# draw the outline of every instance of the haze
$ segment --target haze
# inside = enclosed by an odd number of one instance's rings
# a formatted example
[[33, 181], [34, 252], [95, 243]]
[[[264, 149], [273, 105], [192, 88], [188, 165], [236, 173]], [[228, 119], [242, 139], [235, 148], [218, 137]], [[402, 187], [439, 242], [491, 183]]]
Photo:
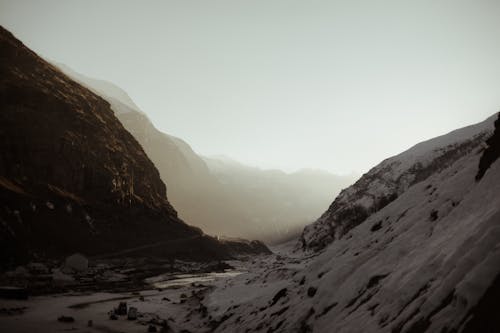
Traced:
[[497, 111], [500, 105], [500, 1], [453, 1], [185, 1], [17, 1], [0, 1], [0, 23], [42, 56], [67, 65], [85, 75], [110, 81], [123, 88], [161, 130], [184, 139], [201, 155], [226, 155], [251, 165], [290, 171], [306, 167], [319, 168], [337, 173], [364, 172], [386, 157], [398, 153], [423, 140], [484, 119]]

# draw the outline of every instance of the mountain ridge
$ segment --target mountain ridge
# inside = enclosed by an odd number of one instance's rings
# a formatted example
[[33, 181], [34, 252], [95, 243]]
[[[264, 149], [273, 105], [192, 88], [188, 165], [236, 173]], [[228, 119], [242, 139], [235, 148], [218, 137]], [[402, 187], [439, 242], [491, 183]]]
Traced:
[[[331, 197], [343, 187], [349, 185], [354, 178], [350, 176], [337, 176], [328, 173], [304, 172], [289, 174], [276, 170], [264, 170], [250, 167], [235, 161], [222, 161], [198, 155], [184, 140], [158, 130], [143, 111], [128, 106], [104, 91], [94, 88], [95, 92], [99, 93], [111, 103], [111, 107], [124, 126], [140, 143], [159, 171], [162, 178], [168, 185], [168, 198], [176, 208], [181, 218], [202, 228], [207, 233], [218, 236], [241, 237], [276, 242], [299, 234], [303, 226], [317, 218], [327, 206]], [[61, 66], [67, 75], [91, 88], [95, 80], [73, 71], [68, 66]], [[217, 162], [220, 168], [214, 167]]]
[[335, 239], [343, 236], [348, 230], [362, 222], [371, 214], [381, 209], [394, 200], [411, 186], [424, 180], [439, 169], [444, 169], [458, 158], [469, 151], [483, 144], [485, 138], [493, 132], [496, 114], [477, 124], [468, 126], [420, 143], [401, 153], [385, 160], [365, 174], [351, 187], [341, 192], [328, 209], [315, 223], [306, 227], [301, 237], [301, 247], [317, 250], [321, 250]]
[[233, 257], [230, 249], [224, 244], [206, 235], [198, 228], [190, 226], [180, 220], [167, 198], [165, 185], [160, 178], [159, 172], [136, 140], [117, 119], [108, 102], [71, 79], [54, 66], [40, 58], [4, 28], [0, 27], [0, 159], [0, 236], [2, 268], [35, 257], [57, 257], [76, 252], [84, 252], [91, 255], [163, 241], [175, 240], [177, 245], [154, 248], [156, 256], [205, 260]]

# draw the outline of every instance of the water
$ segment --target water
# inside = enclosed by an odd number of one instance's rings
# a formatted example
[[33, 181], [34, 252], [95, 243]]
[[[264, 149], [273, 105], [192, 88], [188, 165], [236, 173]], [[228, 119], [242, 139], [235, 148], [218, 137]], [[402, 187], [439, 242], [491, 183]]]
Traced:
[[183, 286], [188, 285], [194, 283], [206, 283], [211, 282], [217, 279], [224, 278], [233, 277], [241, 274], [245, 272], [240, 271], [230, 270], [231, 271], [220, 272], [216, 272], [196, 274], [178, 274], [174, 275], [170, 274], [165, 274], [150, 278], [144, 280], [155, 288], [162, 289], [172, 287]]

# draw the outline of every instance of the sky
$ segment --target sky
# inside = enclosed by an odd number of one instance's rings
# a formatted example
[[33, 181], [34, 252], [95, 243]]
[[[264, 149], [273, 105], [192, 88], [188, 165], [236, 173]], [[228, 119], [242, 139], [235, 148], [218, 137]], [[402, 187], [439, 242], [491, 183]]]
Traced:
[[41, 56], [66, 65], [87, 76], [110, 81], [123, 88], [160, 130], [183, 139], [200, 155], [224, 155], [254, 166], [292, 171], [303, 168], [318, 168], [341, 174], [365, 172], [386, 158], [401, 152], [419, 142], [483, 120], [500, 109], [500, 1], [496, 0], [388, 0], [372, 1], [261, 0], [97, 1], [48, 0], [42, 1], [0, 0], [0, 23]]

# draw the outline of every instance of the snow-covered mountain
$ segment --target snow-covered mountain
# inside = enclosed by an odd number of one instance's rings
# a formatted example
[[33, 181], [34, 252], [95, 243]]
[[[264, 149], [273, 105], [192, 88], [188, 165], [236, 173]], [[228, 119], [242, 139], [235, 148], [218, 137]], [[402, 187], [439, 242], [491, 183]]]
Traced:
[[305, 231], [303, 242], [306, 248], [324, 249], [314, 255], [288, 259], [282, 256], [252, 269], [250, 274], [242, 275], [210, 294], [204, 303], [213, 317], [214, 332], [233, 332], [236, 326], [241, 332], [338, 332], [498, 332], [500, 327], [498, 308], [500, 304], [500, 146], [500, 117], [495, 115], [482, 123], [455, 131], [447, 135], [422, 143], [403, 153], [381, 163], [340, 195], [321, 219]]
[[334, 240], [342, 237], [351, 229], [364, 221], [372, 214], [380, 210], [400, 196], [411, 187], [424, 181], [431, 176], [448, 168], [465, 155], [476, 150], [484, 145], [485, 138], [492, 134], [495, 115], [481, 123], [463, 128], [433, 139], [418, 144], [403, 153], [385, 160], [360, 178], [354, 185], [342, 191], [329, 208], [317, 221], [304, 229], [301, 239], [301, 247], [316, 250], [322, 249]]

